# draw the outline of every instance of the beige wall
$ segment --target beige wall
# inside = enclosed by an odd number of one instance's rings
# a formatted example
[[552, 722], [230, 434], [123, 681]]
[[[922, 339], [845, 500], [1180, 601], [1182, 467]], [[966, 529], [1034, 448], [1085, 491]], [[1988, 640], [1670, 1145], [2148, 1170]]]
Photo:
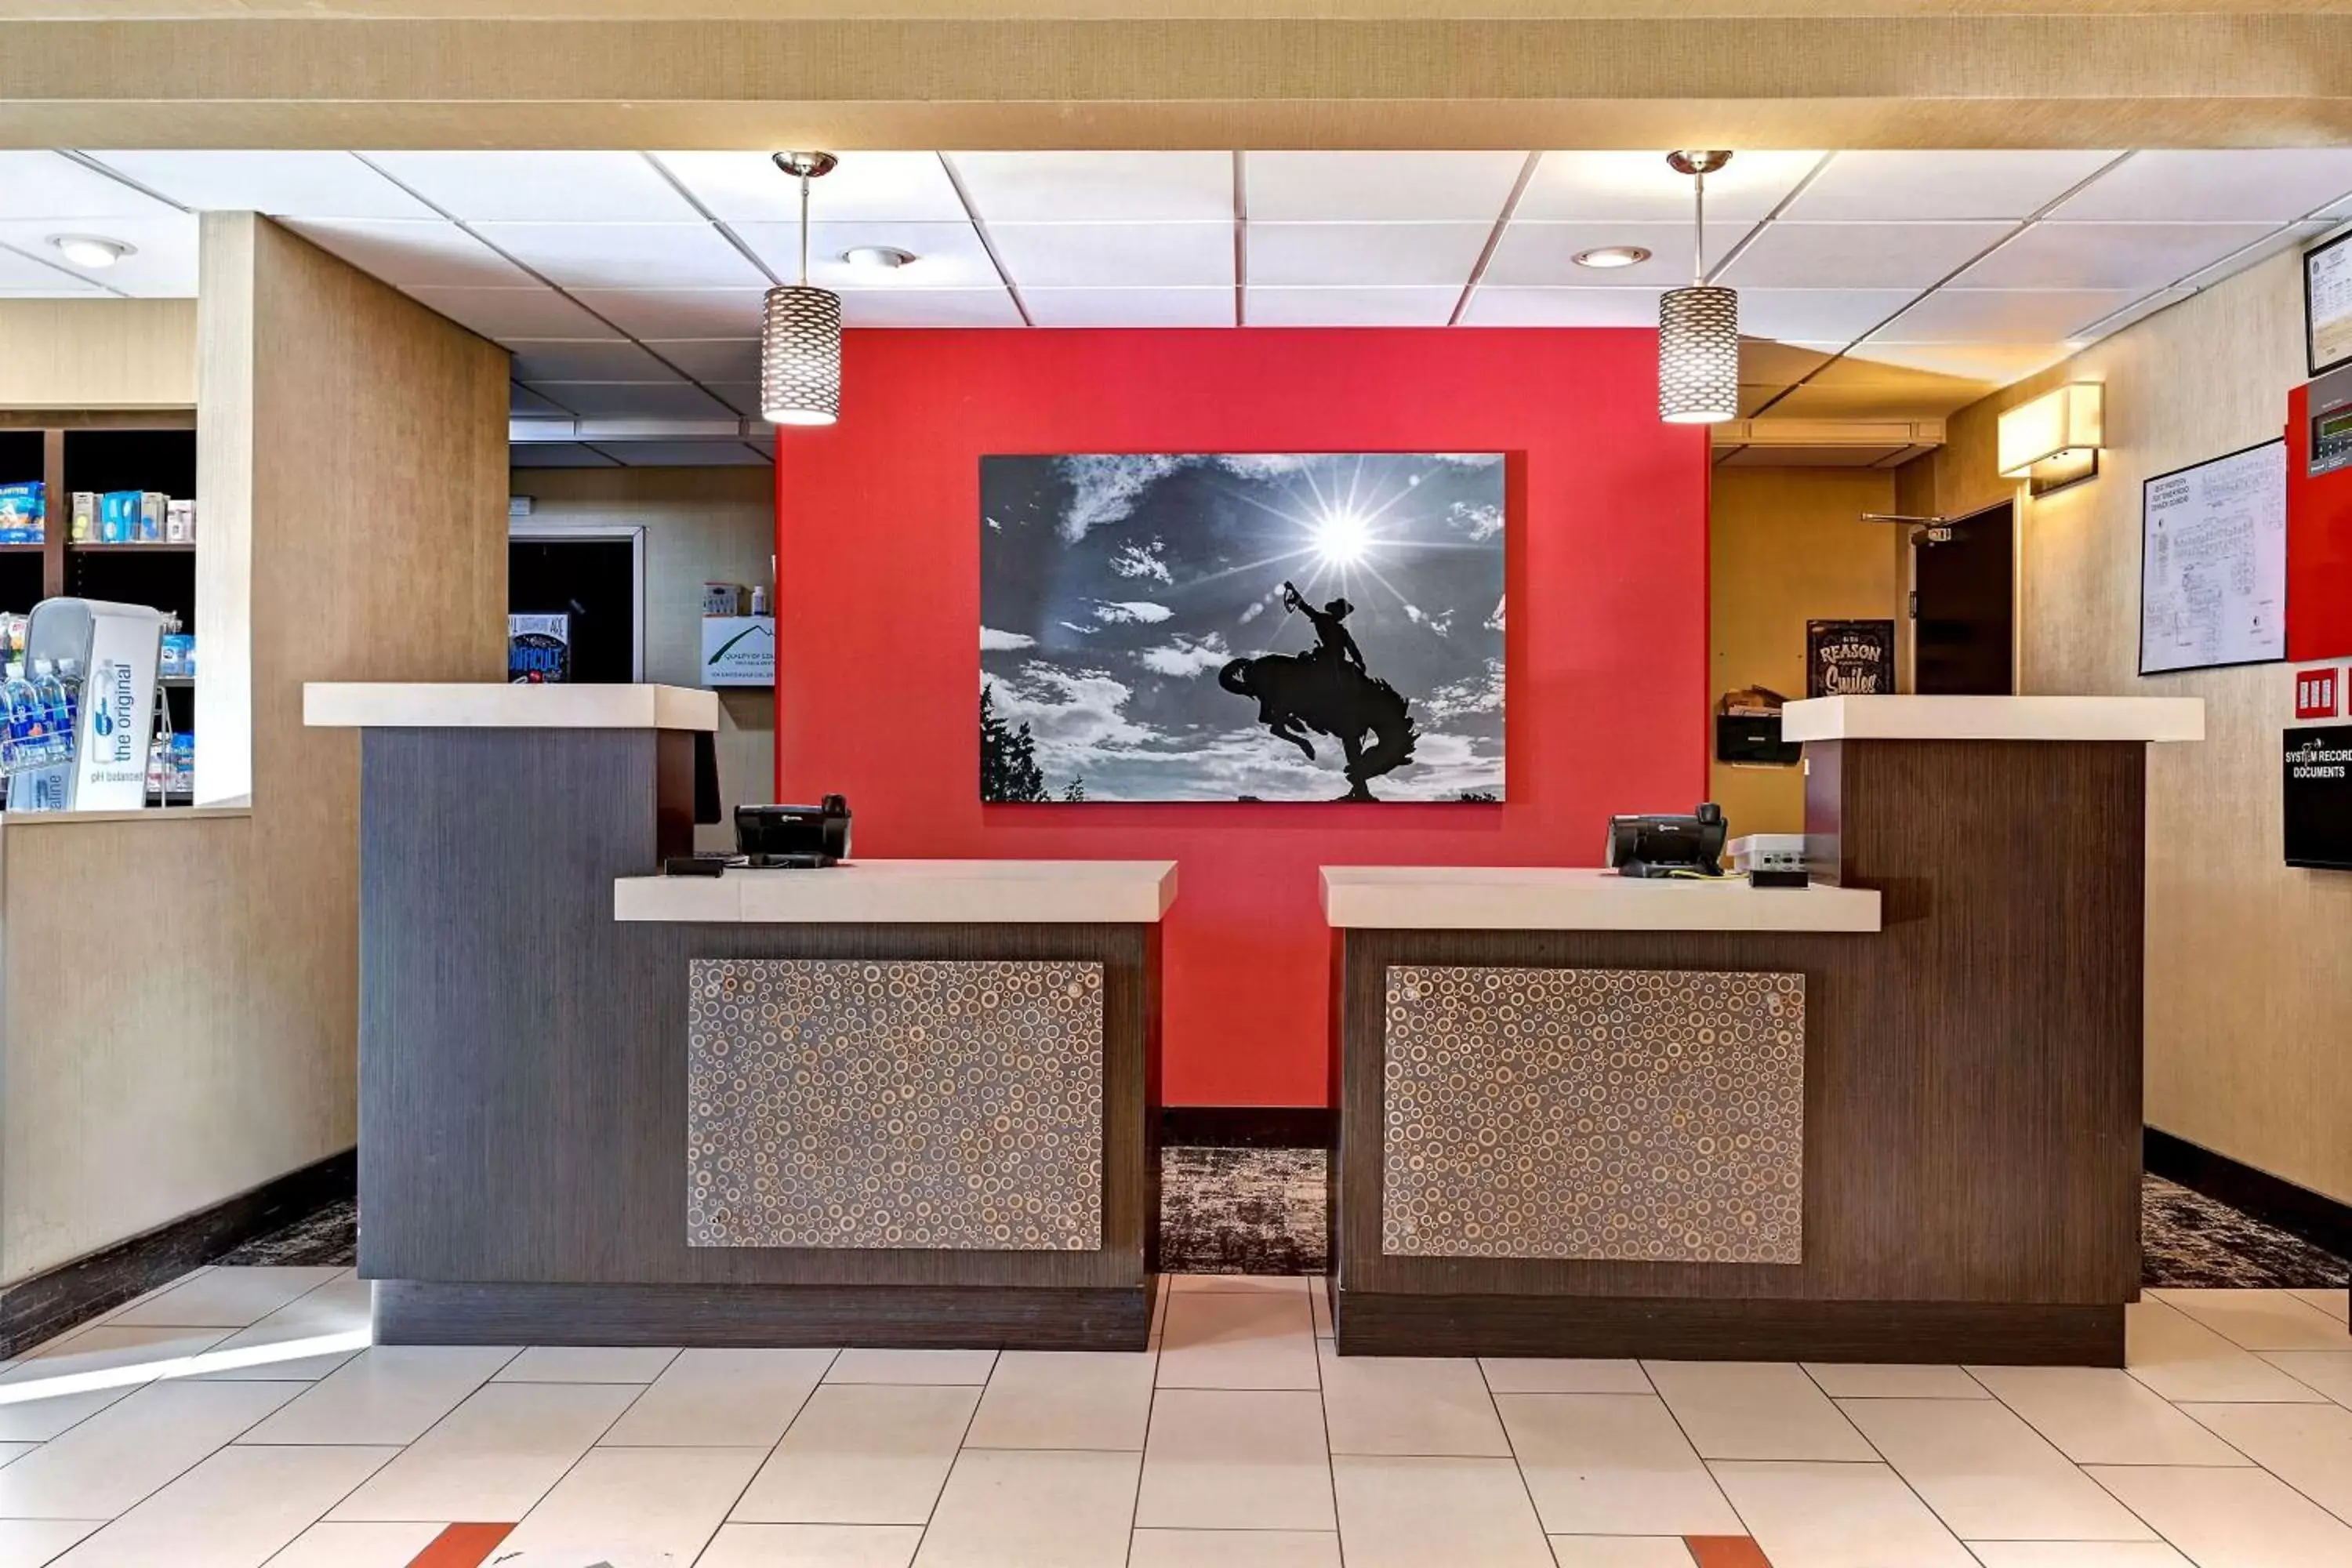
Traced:
[[194, 300], [84, 300], [0, 299], [0, 408], [117, 409], [188, 407], [196, 403]]
[[[1710, 705], [1727, 690], [1760, 684], [1794, 700], [1805, 696], [1805, 622], [1816, 618], [1897, 618], [1900, 530], [1859, 521], [1861, 512], [1893, 510], [1895, 475], [1883, 470], [1791, 468], [1715, 469], [1710, 501]], [[1711, 790], [1727, 813], [1731, 834], [1803, 831], [1803, 784], [1798, 768], [1736, 766], [1717, 762], [1711, 765]]]
[[2152, 1125], [2344, 1202], [2352, 1195], [2352, 875], [2290, 869], [2282, 864], [2279, 733], [2293, 720], [2292, 666], [2278, 664], [2141, 679], [2136, 673], [2142, 479], [2280, 435], [2289, 388], [2304, 377], [2299, 258], [2288, 253], [2108, 338], [2060, 367], [1964, 410], [1948, 423], [1950, 446], [1904, 477], [1908, 500], [1956, 514], [2011, 493], [1991, 464], [1997, 413], [2066, 379], [2105, 382], [2107, 446], [2098, 479], [2020, 508], [2020, 689], [2024, 692], [2199, 696], [2207, 701], [2207, 741], [2149, 749], [2147, 965], [2147, 1120]]
[[[701, 589], [705, 580], [772, 585], [771, 564], [775, 546], [774, 471], [764, 467], [515, 469], [511, 475], [512, 494], [533, 498], [532, 523], [642, 527], [646, 531], [645, 679], [691, 687], [699, 683]], [[772, 690], [721, 689], [721, 727], [717, 745], [722, 799], [731, 822], [698, 830], [698, 843], [710, 849], [732, 846], [731, 810], [736, 803], [773, 799], [775, 709]]]

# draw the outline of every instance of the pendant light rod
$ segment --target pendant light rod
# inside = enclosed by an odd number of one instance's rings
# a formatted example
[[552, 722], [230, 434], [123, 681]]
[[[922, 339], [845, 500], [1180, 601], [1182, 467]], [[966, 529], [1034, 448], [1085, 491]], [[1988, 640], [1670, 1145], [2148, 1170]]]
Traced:
[[782, 172], [796, 178], [799, 185], [800, 211], [800, 252], [799, 282], [802, 287], [808, 284], [808, 267], [810, 182], [833, 171], [839, 162], [833, 153], [816, 151], [789, 151], [773, 153], [771, 160]]
[[1706, 283], [1704, 240], [1705, 177], [1707, 174], [1718, 171], [1727, 164], [1733, 154], [1729, 150], [1679, 150], [1668, 154], [1667, 163], [1677, 172], [1693, 178], [1695, 193], [1694, 286]]
[[810, 180], [806, 172], [803, 172], [799, 180], [800, 214], [799, 218], [799, 282], [805, 287], [808, 281], [809, 218]]

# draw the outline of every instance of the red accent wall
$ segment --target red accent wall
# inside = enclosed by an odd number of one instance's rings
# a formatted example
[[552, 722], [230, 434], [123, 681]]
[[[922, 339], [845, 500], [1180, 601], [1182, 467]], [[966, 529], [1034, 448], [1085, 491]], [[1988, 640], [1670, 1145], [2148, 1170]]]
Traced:
[[2286, 658], [2297, 662], [2352, 655], [2352, 468], [2340, 468], [2313, 479], [2308, 473], [2311, 440], [2308, 385], [2298, 385], [2290, 392], [2287, 427], [2287, 506]]
[[[1169, 1104], [1321, 1105], [1327, 1098], [1328, 932], [1321, 921], [1317, 868], [1329, 863], [1597, 865], [1612, 811], [1687, 810], [1706, 788], [1707, 435], [1656, 419], [1654, 333], [1637, 331], [871, 331], [846, 334], [843, 420], [826, 430], [782, 432], [778, 441], [778, 789], [783, 800], [847, 794], [860, 856], [874, 858], [1175, 858], [1180, 893], [1164, 934], [1164, 1094]], [[1506, 451], [1507, 458], [1506, 803], [1502, 805], [1116, 805], [985, 806], [978, 802], [979, 458], [989, 453], [1346, 451]]]

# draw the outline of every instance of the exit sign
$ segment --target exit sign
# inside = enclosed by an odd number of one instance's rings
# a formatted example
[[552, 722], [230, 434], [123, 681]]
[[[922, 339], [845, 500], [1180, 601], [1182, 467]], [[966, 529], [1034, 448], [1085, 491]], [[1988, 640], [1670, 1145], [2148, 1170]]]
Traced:
[[2299, 670], [2296, 675], [2295, 715], [2298, 720], [2335, 717], [2338, 715], [2340, 672], [2336, 667]]

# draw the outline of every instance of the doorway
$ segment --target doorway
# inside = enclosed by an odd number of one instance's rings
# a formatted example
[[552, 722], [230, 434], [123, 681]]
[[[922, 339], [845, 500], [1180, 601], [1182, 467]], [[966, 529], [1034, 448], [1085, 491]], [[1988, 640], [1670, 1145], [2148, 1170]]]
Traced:
[[578, 683], [629, 683], [643, 679], [643, 529], [604, 528], [514, 524], [510, 529], [509, 551], [509, 614], [568, 616], [568, 680]]
[[1951, 522], [1949, 540], [1931, 542], [1922, 532], [1912, 544], [1913, 691], [1925, 695], [2011, 695], [2014, 689], [2014, 503], [2005, 502]]

